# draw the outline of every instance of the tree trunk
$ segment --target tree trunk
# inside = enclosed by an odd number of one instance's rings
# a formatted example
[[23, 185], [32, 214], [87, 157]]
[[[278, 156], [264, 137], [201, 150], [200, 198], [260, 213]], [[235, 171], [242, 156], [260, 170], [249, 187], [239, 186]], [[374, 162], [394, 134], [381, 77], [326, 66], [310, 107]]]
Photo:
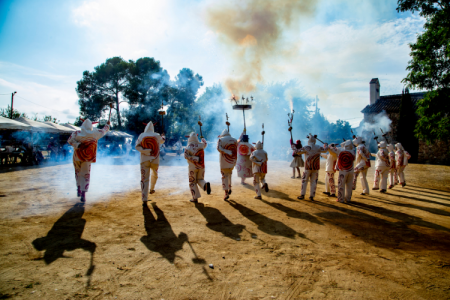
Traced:
[[120, 93], [116, 92], [116, 107], [118, 122], [118, 127], [121, 128], [122, 128], [121, 124], [121, 120], [119, 106], [119, 99], [118, 94]]

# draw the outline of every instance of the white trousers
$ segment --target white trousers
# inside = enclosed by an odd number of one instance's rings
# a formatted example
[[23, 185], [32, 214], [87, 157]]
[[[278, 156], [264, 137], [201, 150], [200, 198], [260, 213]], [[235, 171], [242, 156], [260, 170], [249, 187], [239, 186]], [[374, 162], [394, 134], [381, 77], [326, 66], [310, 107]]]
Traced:
[[363, 193], [368, 194], [369, 194], [369, 187], [367, 179], [367, 174], [368, 168], [360, 169], [356, 169], [356, 167], [354, 173], [353, 184], [352, 189], [355, 190], [356, 188], [358, 175], [361, 174], [360, 178], [361, 180], [361, 184], [363, 189]]
[[145, 161], [140, 164], [141, 166], [141, 183], [142, 201], [148, 201], [149, 188], [150, 174], [150, 170], [151, 172], [151, 183], [150, 190], [154, 190], [158, 177], [158, 170], [159, 164], [155, 164], [150, 162], [151, 161]]
[[204, 190], [206, 183], [204, 179], [205, 169], [196, 169], [194, 170], [189, 170], [189, 185], [193, 199], [195, 200], [201, 197], [200, 190], [199, 192], [198, 186], [200, 186], [200, 188]]
[[392, 186], [393, 186], [398, 183], [397, 170], [398, 169], [393, 168], [392, 170], [392, 167], [389, 171], [389, 185]]
[[397, 172], [399, 180], [401, 184], [405, 183], [405, 177], [404, 172], [405, 166], [399, 166], [401, 167], [397, 167]]
[[305, 197], [308, 182], [309, 180], [311, 181], [310, 188], [310, 197], [314, 197], [316, 192], [318, 177], [318, 170], [305, 170], [302, 177], [302, 184], [301, 195]]
[[326, 192], [330, 193], [331, 194], [336, 194], [335, 179], [334, 181], [335, 172], [326, 172], [325, 181], [325, 186]]
[[339, 202], [349, 202], [351, 201], [352, 193], [353, 179], [354, 175], [354, 171], [350, 171], [339, 171], [338, 188], [338, 195], [337, 197]]
[[75, 175], [77, 187], [79, 187], [80, 191], [87, 192], [89, 187], [90, 177], [91, 162], [73, 161], [74, 166], [75, 170]]
[[257, 196], [261, 196], [261, 187], [260, 182], [262, 185], [266, 184], [265, 177], [266, 174], [264, 173], [255, 173], [253, 174], [254, 178], [253, 182], [255, 190]]
[[389, 167], [386, 166], [376, 167], [374, 178], [374, 183], [373, 187], [376, 188], [380, 188], [380, 176], [381, 178], [381, 188], [382, 190], [386, 190], [387, 188], [387, 181], [389, 173]]
[[223, 190], [227, 191], [231, 189], [232, 185], [232, 174], [233, 168], [228, 168], [224, 169], [221, 169], [222, 179], [222, 184]]

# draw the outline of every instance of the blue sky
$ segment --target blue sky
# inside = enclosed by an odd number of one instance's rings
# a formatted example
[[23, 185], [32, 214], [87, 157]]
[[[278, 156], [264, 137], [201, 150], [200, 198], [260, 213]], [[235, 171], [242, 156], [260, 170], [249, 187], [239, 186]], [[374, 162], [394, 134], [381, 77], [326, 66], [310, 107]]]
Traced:
[[[50, 114], [62, 122], [73, 121], [78, 114], [77, 96], [75, 92], [76, 81], [80, 79], [84, 70], [91, 70], [111, 56], [121, 56], [125, 59], [136, 59], [146, 56], [155, 57], [173, 78], [184, 67], [190, 68], [203, 76], [206, 86], [223, 81], [231, 75], [236, 62], [228, 47], [220, 38], [220, 33], [209, 27], [205, 19], [205, 11], [227, 1], [207, 0], [202, 1], [172, 0], [163, 1], [143, 0], [116, 1], [112, 0], [60, 1], [2, 0], [0, 6], [0, 95], [0, 107], [6, 107], [10, 102], [10, 92], [17, 91], [14, 107], [28, 114], [42, 116]], [[320, 99], [319, 106], [326, 117], [333, 121], [339, 118], [358, 122], [362, 116], [359, 111], [369, 103], [369, 82], [372, 77], [380, 78], [382, 95], [400, 93], [409, 55], [408, 43], [414, 42], [417, 34], [422, 30], [423, 21], [418, 15], [396, 13], [396, 0], [332, 0], [318, 1], [313, 14], [300, 20], [296, 28], [289, 28], [283, 35], [283, 40], [288, 48], [296, 52], [288, 57], [278, 56], [268, 62], [263, 71], [262, 81], [298, 79], [307, 93]]]

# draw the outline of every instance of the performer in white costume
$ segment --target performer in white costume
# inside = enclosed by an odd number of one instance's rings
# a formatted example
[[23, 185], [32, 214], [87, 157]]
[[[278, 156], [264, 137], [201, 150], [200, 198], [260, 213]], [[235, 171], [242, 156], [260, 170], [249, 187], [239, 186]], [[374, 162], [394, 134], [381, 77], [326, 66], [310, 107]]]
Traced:
[[75, 175], [77, 187], [77, 196], [81, 196], [81, 202], [86, 202], [86, 197], [85, 193], [88, 191], [90, 179], [90, 173], [91, 163], [96, 163], [97, 145], [98, 140], [104, 136], [110, 130], [110, 121], [101, 129], [93, 128], [92, 122], [88, 119], [86, 119], [81, 126], [81, 130], [73, 132], [67, 142], [74, 148], [73, 157], [73, 162], [75, 170]]
[[[326, 159], [326, 166], [325, 187], [326, 191], [322, 193], [332, 197], [336, 197], [336, 190], [334, 177], [336, 172], [336, 168], [337, 156], [334, 152], [329, 151], [329, 153], [327, 154], [321, 154], [321, 158], [322, 157]], [[334, 148], [336, 151], [335, 144], [330, 144], [330, 148]]]
[[166, 147], [165, 144], [161, 144], [160, 147], [160, 155], [162, 159], [162, 160], [166, 160], [164, 158], [166, 155], [166, 149], [165, 151]]
[[174, 144], [176, 152], [176, 156], [178, 157], [178, 160], [181, 159], [180, 156], [183, 151], [182, 150], [182, 146], [181, 139], [180, 139]]
[[237, 146], [238, 148], [237, 155], [237, 160], [236, 167], [238, 175], [241, 179], [241, 184], [245, 185], [245, 179], [253, 177], [252, 167], [252, 163], [250, 159], [250, 154], [256, 149], [249, 141], [249, 136], [242, 133], [240, 139], [239, 137]]
[[269, 191], [269, 187], [265, 180], [265, 177], [267, 173], [267, 165], [268, 157], [267, 152], [263, 150], [262, 142], [258, 141], [255, 146], [256, 150], [251, 153], [250, 158], [252, 162], [252, 169], [254, 176], [254, 180], [253, 182], [257, 196], [253, 197], [256, 199], [262, 199], [261, 194], [261, 188], [260, 183], [262, 183], [262, 188], [267, 192]]
[[330, 148], [329, 151], [336, 154], [338, 156], [337, 161], [337, 167], [339, 171], [338, 188], [338, 197], [337, 201], [342, 202], [351, 202], [354, 171], [354, 167], [355, 153], [353, 145], [351, 140], [347, 140], [344, 144], [344, 147], [339, 149], [335, 148]]
[[300, 168], [303, 167], [304, 167], [304, 162], [302, 158], [302, 155], [296, 154], [297, 151], [302, 148], [302, 145], [300, 140], [297, 140], [295, 144], [293, 142], [291, 138], [290, 142], [293, 153], [292, 152], [293, 159], [290, 165], [291, 168], [293, 168], [293, 176], [290, 178], [295, 178], [295, 169], [297, 169], [298, 173], [298, 174], [297, 178], [301, 178]]
[[305, 170], [302, 177], [302, 182], [301, 195], [297, 198], [301, 200], [304, 199], [309, 179], [311, 181], [310, 186], [310, 200], [314, 200], [315, 193], [317, 188], [318, 174], [320, 167], [320, 154], [327, 152], [327, 143], [322, 147], [315, 145], [317, 136], [308, 135], [308, 145], [298, 150], [295, 154], [305, 154]]
[[401, 184], [403, 188], [406, 184], [404, 173], [404, 168], [408, 165], [408, 161], [411, 157], [411, 155], [406, 151], [404, 149], [400, 142], [395, 145], [396, 146], [396, 150], [397, 150], [395, 154], [396, 156], [396, 161], [397, 173], [399, 178], [400, 184]]
[[184, 155], [185, 159], [188, 161], [189, 167], [188, 166], [189, 174], [189, 185], [191, 192], [193, 198], [189, 201], [196, 203], [201, 196], [198, 186], [207, 192], [208, 196], [211, 192], [210, 183], [204, 180], [205, 170], [204, 153], [204, 149], [208, 146], [206, 141], [203, 137], [201, 143], [198, 139], [198, 135], [194, 132], [190, 134], [187, 147], [185, 148]]
[[[152, 122], [149, 122], [146, 126], [144, 132], [140, 134], [137, 140], [136, 139], [135, 149], [141, 153], [140, 161], [141, 173], [141, 184], [142, 200], [145, 204], [148, 200], [149, 189], [151, 194], [155, 193], [155, 187], [158, 177], [158, 171], [160, 160], [160, 145], [165, 142], [165, 136], [154, 132], [154, 127]], [[151, 176], [151, 184], [149, 188], [150, 173], [150, 169], [152, 173]]]
[[225, 193], [224, 200], [227, 200], [232, 191], [232, 171], [236, 164], [237, 158], [237, 140], [230, 135], [226, 128], [219, 137], [217, 144], [217, 149], [220, 153], [220, 165], [222, 177], [222, 186]]
[[378, 190], [380, 187], [380, 176], [381, 178], [381, 188], [380, 192], [385, 193], [387, 188], [387, 180], [389, 173], [389, 154], [386, 148], [386, 141], [381, 141], [378, 146], [380, 148], [376, 154], [372, 153], [370, 154], [374, 157], [376, 157], [375, 167], [376, 169], [374, 177], [374, 184], [372, 190]]
[[357, 147], [356, 152], [355, 168], [354, 171], [353, 185], [352, 189], [355, 190], [357, 182], [358, 175], [361, 174], [361, 183], [363, 190], [362, 195], [369, 194], [369, 187], [367, 179], [367, 172], [371, 165], [370, 161], [370, 157], [371, 157], [370, 153], [365, 146], [363, 141], [361, 137], [354, 137], [353, 144]]
[[391, 189], [394, 188], [395, 185], [398, 184], [397, 172], [395, 155], [394, 146], [395, 145], [389, 144], [388, 143], [387, 148], [389, 152], [389, 187], [387, 188]]

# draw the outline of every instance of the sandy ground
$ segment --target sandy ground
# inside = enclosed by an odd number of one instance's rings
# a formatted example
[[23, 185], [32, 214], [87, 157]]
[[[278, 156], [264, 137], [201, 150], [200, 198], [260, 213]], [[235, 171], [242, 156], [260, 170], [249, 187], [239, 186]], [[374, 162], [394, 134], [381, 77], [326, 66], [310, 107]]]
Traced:
[[[218, 166], [213, 160], [208, 161], [206, 177], [211, 179], [213, 191], [209, 196], [205, 194], [197, 205], [190, 203], [185, 162], [169, 157], [174, 166], [167, 166], [168, 160], [162, 164], [156, 193], [147, 207], [141, 205], [139, 185], [139, 167], [136, 162], [122, 165], [96, 163], [92, 170], [93, 178], [87, 204], [82, 205], [76, 196], [72, 164], [64, 164], [18, 169], [4, 169], [0, 174], [0, 257], [0, 298], [77, 299], [381, 299], [450, 299], [450, 166], [411, 165], [406, 168], [407, 184], [406, 188], [396, 187], [385, 194], [373, 191], [369, 196], [360, 196], [361, 186], [359, 182], [351, 205], [342, 204], [324, 195], [324, 170], [320, 172], [316, 202], [295, 199], [300, 193], [300, 179], [292, 179], [288, 162], [270, 161], [268, 179], [271, 191], [263, 194], [263, 200], [253, 200], [255, 194], [251, 186], [241, 186], [236, 177], [230, 202], [223, 201]], [[373, 167], [369, 172], [370, 186], [373, 176]]]

